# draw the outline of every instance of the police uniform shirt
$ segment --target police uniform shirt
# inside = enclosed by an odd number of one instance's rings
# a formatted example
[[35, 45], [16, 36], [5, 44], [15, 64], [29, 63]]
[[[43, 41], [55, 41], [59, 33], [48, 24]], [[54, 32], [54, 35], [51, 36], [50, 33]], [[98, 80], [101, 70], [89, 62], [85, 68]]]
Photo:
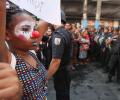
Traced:
[[52, 38], [52, 58], [54, 58], [61, 59], [63, 55], [65, 46], [65, 41], [63, 37], [61, 37], [63, 36], [58, 33], [52, 33], [54, 34]]

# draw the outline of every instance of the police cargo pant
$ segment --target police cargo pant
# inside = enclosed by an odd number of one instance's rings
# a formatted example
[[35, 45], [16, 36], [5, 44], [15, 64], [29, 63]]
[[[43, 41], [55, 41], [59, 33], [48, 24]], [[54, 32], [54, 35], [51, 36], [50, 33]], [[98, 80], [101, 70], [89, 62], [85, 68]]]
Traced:
[[58, 70], [54, 76], [54, 86], [56, 93], [56, 100], [70, 100], [70, 83], [71, 79], [69, 73], [66, 69], [61, 69], [63, 70]]
[[111, 76], [111, 77], [115, 75], [115, 72], [117, 72], [116, 76], [117, 74], [117, 81], [119, 81], [120, 83], [120, 65], [119, 56], [117, 54], [113, 54], [110, 59], [109, 64], [109, 68], [110, 68], [109, 72], [109, 76]]

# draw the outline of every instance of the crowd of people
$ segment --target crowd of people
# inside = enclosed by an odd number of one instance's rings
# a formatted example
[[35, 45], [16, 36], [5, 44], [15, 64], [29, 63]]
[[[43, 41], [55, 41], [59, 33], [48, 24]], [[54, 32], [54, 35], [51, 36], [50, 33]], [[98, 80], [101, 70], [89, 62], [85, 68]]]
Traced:
[[[97, 30], [92, 26], [88, 28], [84, 29], [81, 28], [80, 24], [66, 23], [65, 25], [65, 29], [69, 31], [72, 35], [72, 43], [71, 62], [72, 66], [71, 67], [72, 70], [75, 70], [76, 66], [80, 65], [84, 65], [87, 64], [92, 61], [96, 61], [100, 63], [101, 64], [101, 68], [103, 68], [103, 72], [108, 73], [108, 79], [106, 79], [106, 82], [111, 82], [113, 76], [117, 76], [116, 77], [118, 83], [120, 79], [119, 71], [120, 73], [119, 65], [120, 67], [120, 58], [119, 60], [120, 54], [119, 56], [120, 50], [120, 30], [117, 26], [117, 28], [109, 27], [100, 26], [102, 27], [98, 30]], [[44, 46], [41, 48], [48, 50], [44, 53], [45, 50], [42, 51], [44, 56], [43, 57], [43, 62], [45, 65], [49, 65], [50, 64], [46, 62], [50, 62], [49, 59], [51, 56], [51, 54], [50, 53], [46, 55], [46, 52], [50, 52], [49, 50], [50, 45], [51, 45], [49, 41], [50, 39], [51, 38], [47, 38], [45, 44], [43, 43], [45, 46], [41, 45]], [[51, 26], [52, 28], [49, 27], [48, 30], [44, 36], [44, 38], [46, 37], [51, 37], [52, 33], [54, 29], [53, 26]]]

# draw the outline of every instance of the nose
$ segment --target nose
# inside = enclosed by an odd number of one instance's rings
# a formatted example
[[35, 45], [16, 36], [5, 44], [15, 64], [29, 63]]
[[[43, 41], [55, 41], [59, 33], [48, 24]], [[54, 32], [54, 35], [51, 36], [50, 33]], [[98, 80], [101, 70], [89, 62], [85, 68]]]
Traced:
[[36, 39], [41, 37], [41, 34], [37, 31], [33, 31], [31, 37], [31, 38]]

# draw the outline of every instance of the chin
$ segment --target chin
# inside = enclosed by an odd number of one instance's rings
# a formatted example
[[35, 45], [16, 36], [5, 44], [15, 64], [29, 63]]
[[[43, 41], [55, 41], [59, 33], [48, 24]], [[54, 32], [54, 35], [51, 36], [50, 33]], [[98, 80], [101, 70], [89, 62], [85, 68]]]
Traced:
[[33, 50], [31, 47], [26, 47], [28, 48], [20, 48], [20, 50], [26, 51]]
[[29, 50], [36, 50], [38, 48], [36, 47], [33, 47], [29, 48]]

